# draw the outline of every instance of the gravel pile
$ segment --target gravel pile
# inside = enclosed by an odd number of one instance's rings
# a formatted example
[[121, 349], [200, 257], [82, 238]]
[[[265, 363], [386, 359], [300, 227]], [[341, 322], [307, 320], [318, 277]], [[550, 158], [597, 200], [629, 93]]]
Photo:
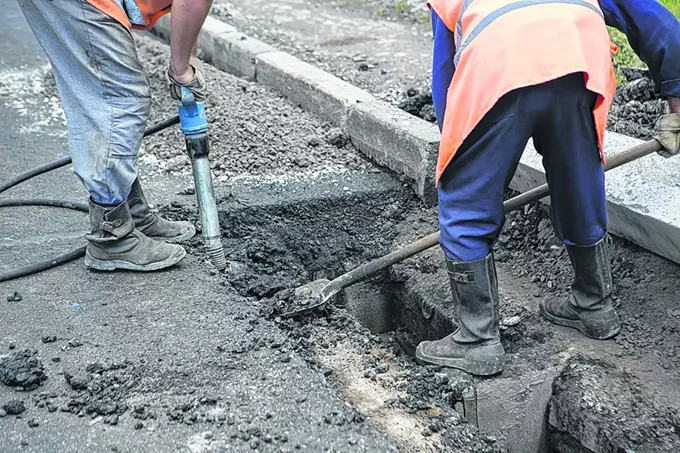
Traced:
[[[301, 174], [333, 172], [350, 170], [361, 171], [372, 168], [371, 164], [357, 154], [340, 131], [322, 122], [267, 88], [243, 80], [217, 70], [213, 66], [205, 65], [206, 76], [209, 84], [209, 95], [206, 105], [207, 114], [210, 122], [210, 141], [213, 175], [220, 181], [243, 176], [278, 178]], [[149, 77], [152, 89], [152, 118], [159, 120], [177, 113], [177, 106], [169, 96], [164, 72], [168, 61], [169, 47], [146, 37], [140, 37], [138, 48], [139, 56]], [[156, 162], [167, 171], [189, 173], [191, 164], [185, 154], [184, 138], [177, 127], [169, 131], [161, 132], [145, 142], [143, 159], [152, 163]]]

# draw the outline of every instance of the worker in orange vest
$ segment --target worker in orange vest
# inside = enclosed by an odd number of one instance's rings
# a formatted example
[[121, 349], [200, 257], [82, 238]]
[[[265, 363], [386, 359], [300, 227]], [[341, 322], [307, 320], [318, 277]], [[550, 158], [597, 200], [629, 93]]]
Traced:
[[189, 240], [195, 233], [195, 227], [188, 222], [170, 222], [151, 212], [137, 176], [137, 156], [149, 115], [151, 97], [148, 79], [138, 58], [131, 29], [146, 30], [151, 28], [159, 17], [172, 11], [170, 63], [167, 72], [171, 97], [178, 99], [182, 87], [188, 88], [199, 101], [205, 98], [205, 80], [196, 59], [192, 57], [199, 32], [212, 4], [210, 0], [160, 0], [17, 0], [34, 34], [50, 61], [66, 117], [70, 152], [75, 173], [89, 193], [91, 232], [86, 237], [88, 241], [85, 263], [88, 267], [99, 270], [124, 269], [138, 271], [152, 271], [172, 266], [184, 258], [186, 253], [182, 246], [173, 243]]
[[506, 355], [499, 335], [499, 299], [493, 248], [504, 224], [503, 197], [530, 137], [542, 158], [551, 193], [551, 219], [558, 234], [565, 244], [576, 274], [569, 297], [540, 303], [541, 314], [553, 323], [578, 329], [588, 337], [605, 340], [616, 336], [622, 324], [612, 304], [612, 278], [606, 244], [607, 220], [603, 165], [603, 142], [608, 112], [616, 89], [607, 24], [626, 33], [635, 51], [646, 62], [657, 85], [658, 94], [668, 100], [671, 112], [659, 119], [656, 136], [668, 157], [678, 153], [680, 125], [680, 23], [664, 6], [652, 0], [430, 0], [434, 36], [433, 97], [437, 119], [442, 133], [436, 175], [439, 201], [440, 243], [445, 254], [459, 329], [441, 340], [421, 342], [416, 351], [417, 360], [457, 368], [476, 375], [492, 375], [503, 371]]

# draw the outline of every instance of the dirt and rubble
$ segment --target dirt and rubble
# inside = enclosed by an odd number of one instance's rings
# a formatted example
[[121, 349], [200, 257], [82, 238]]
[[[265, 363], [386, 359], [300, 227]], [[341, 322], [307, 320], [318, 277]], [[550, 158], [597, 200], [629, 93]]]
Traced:
[[[373, 166], [348, 145], [348, 140], [340, 130], [320, 121], [312, 115], [295, 106], [268, 88], [226, 74], [209, 65], [205, 65], [205, 72], [210, 84], [210, 91], [206, 104], [206, 109], [210, 123], [210, 138], [212, 170], [217, 182], [223, 182], [235, 177], [272, 175], [283, 178], [305, 172], [322, 173], [344, 171], [363, 171]], [[150, 79], [153, 94], [151, 117], [159, 120], [175, 114], [177, 108], [172, 99], [165, 95], [167, 84], [164, 73], [167, 62], [167, 47], [145, 36], [140, 36], [139, 56]], [[145, 146], [141, 158], [147, 163], [174, 173], [190, 173], [190, 162], [182, 146], [183, 138], [178, 128], [162, 132]]]

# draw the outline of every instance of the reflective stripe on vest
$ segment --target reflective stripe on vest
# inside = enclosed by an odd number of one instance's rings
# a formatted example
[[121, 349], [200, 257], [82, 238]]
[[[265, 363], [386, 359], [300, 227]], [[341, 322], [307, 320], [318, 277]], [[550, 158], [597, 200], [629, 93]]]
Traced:
[[484, 18], [472, 31], [461, 45], [462, 35], [462, 21], [465, 11], [473, 0], [465, 0], [459, 17], [457, 23], [456, 30], [457, 46], [459, 46], [454, 57], [454, 67], [458, 65], [462, 53], [477, 36], [494, 21], [505, 14], [515, 10], [530, 6], [549, 4], [564, 4], [584, 6], [594, 11], [604, 19], [602, 11], [594, 5], [583, 0], [523, 0], [508, 4], [494, 11]]
[[456, 26], [456, 30], [455, 43], [457, 47], [462, 41], [462, 20], [465, 13], [467, 9], [473, 0], [465, 0], [458, 18]]

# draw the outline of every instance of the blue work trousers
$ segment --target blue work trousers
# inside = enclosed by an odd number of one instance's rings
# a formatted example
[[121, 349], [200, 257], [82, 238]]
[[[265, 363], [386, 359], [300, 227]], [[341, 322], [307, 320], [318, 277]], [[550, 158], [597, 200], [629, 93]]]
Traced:
[[[518, 89], [502, 97], [468, 137], [442, 175], [438, 188], [441, 237], [440, 243], [446, 256], [452, 260], [465, 262], [480, 259], [488, 255], [496, 243], [504, 223], [503, 198], [528, 142], [532, 138], [536, 149], [541, 154], [551, 193], [551, 215], [554, 227], [564, 243], [571, 245], [592, 245], [604, 237], [607, 227], [607, 217], [603, 167], [601, 162], [592, 110], [597, 98], [596, 94], [586, 89], [582, 72], [537, 85]], [[463, 106], [450, 106], [450, 108], [466, 108]]]
[[50, 61], [66, 117], [70, 152], [75, 172], [95, 202], [102, 204], [118, 204], [127, 199], [132, 185], [137, 176], [137, 157], [149, 114], [151, 100], [149, 82], [137, 55], [132, 35], [125, 27], [84, 0], [17, 0], [34, 34]]

